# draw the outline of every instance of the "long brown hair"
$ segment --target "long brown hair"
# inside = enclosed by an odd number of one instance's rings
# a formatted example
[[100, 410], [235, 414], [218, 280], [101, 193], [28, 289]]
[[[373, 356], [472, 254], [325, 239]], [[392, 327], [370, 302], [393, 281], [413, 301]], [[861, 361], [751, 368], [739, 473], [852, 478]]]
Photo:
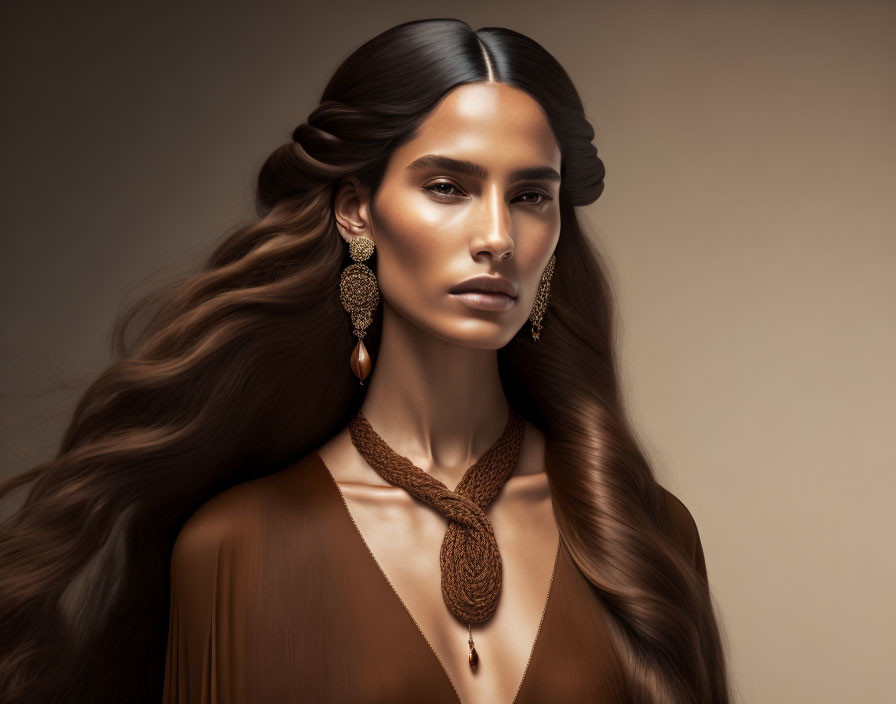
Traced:
[[[575, 209], [599, 198], [605, 174], [578, 93], [561, 65], [535, 41], [508, 29], [489, 27], [475, 31], [461, 20], [437, 19], [400, 24], [367, 41], [340, 65], [325, 89], [318, 107], [264, 163], [257, 180], [257, 220], [227, 235], [198, 272], [137, 302], [115, 323], [113, 363], [84, 391], [55, 458], [7, 480], [0, 488], [0, 499], [23, 489], [22, 504], [5, 520], [0, 537], [0, 694], [5, 702], [156, 702], [161, 697], [169, 602], [169, 561], [174, 540], [185, 520], [207, 499], [233, 485], [280, 470], [343, 429], [364, 398], [347, 362], [355, 339], [338, 299], [339, 274], [348, 261], [332, 215], [332, 195], [341, 177], [355, 174], [375, 192], [393, 148], [408, 139], [447, 92], [462, 84], [493, 78], [528, 92], [544, 108], [562, 151], [561, 226], [550, 305], [541, 341], [534, 345], [526, 329], [498, 352], [501, 377], [509, 401], [545, 434], [549, 477], [560, 533], [577, 565], [607, 605], [635, 702], [729, 702], [728, 679], [709, 589], [676, 539], [662, 492], [635, 438], [618, 390], [612, 293], [601, 257], [580, 226]], [[376, 314], [366, 340], [375, 360], [381, 332]]]

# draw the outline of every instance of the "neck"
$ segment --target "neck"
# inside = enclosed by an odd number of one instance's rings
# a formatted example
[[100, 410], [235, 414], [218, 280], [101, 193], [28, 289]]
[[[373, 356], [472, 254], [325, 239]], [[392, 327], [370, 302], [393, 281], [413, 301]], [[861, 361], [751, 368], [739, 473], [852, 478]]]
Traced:
[[398, 454], [406, 457], [423, 471], [447, 477], [446, 485], [455, 486], [464, 473], [500, 436], [508, 420], [508, 404], [501, 385], [496, 349], [481, 349], [451, 344], [414, 325], [384, 306], [382, 337], [361, 411], [379, 436]]

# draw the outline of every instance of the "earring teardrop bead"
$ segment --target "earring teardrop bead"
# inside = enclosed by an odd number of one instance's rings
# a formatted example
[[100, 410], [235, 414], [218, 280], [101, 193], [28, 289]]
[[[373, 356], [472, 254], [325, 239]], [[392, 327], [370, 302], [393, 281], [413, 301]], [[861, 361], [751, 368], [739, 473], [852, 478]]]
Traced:
[[371, 359], [362, 339], [358, 339], [350, 358], [350, 364], [352, 371], [361, 382], [369, 376], [371, 369]]

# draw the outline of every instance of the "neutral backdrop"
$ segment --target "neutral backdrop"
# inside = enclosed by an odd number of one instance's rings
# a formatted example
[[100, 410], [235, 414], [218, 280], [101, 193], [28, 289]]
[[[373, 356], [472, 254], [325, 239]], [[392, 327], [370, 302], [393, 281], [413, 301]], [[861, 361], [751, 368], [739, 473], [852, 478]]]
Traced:
[[607, 172], [606, 191], [583, 213], [610, 262], [619, 296], [624, 384], [631, 411], [660, 481], [686, 502], [698, 524], [740, 702], [892, 702], [892, 662], [896, 649], [896, 498], [896, 372], [896, 177], [896, 2], [832, 2], [468, 2], [451, 3], [232, 3], [5, 3], [2, 12], [2, 309], [2, 472], [20, 471], [52, 455], [78, 395], [107, 362], [110, 327], [122, 302], [197, 265], [223, 233], [252, 217], [251, 186], [263, 159], [311, 112], [331, 71], [358, 44], [398, 22], [426, 17], [458, 17], [477, 27], [500, 24], [534, 37], [563, 63], [581, 92]]

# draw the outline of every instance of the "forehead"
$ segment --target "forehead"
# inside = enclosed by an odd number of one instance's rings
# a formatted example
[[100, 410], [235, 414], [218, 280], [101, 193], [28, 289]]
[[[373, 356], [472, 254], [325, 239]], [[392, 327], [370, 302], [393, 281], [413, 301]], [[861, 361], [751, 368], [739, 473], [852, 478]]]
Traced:
[[486, 166], [489, 171], [511, 170], [520, 166], [549, 165], [560, 171], [561, 153], [545, 113], [537, 101], [524, 91], [505, 84], [482, 82], [462, 85], [449, 92], [422, 124], [415, 136], [396, 150], [392, 160], [397, 167], [407, 165], [421, 155], [433, 153], [474, 160]]

